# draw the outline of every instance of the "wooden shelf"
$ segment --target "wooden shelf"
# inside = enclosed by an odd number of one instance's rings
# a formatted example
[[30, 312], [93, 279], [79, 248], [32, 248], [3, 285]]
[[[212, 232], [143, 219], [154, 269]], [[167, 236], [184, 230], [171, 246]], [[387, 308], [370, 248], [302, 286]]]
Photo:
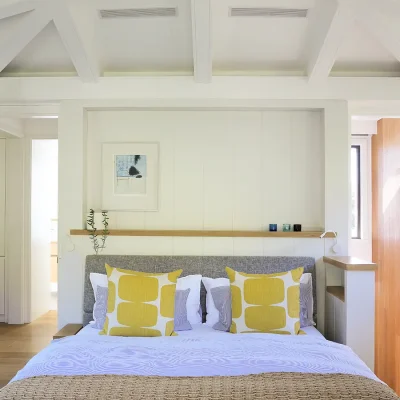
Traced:
[[327, 289], [327, 292], [344, 302], [345, 300], [345, 294], [344, 287], [342, 286], [327, 286], [326, 291]]
[[[307, 231], [301, 232], [289, 232], [249, 231], [214, 231], [192, 230], [109, 230], [109, 236], [152, 236], [175, 237], [253, 237], [253, 238], [257, 237], [264, 238], [269, 237], [292, 238], [319, 238], [323, 232]], [[70, 231], [70, 235], [74, 236], [91, 235], [91, 232], [86, 230], [72, 229]], [[331, 238], [335, 236], [332, 233], [327, 233], [324, 238]], [[102, 230], [98, 230], [96, 234], [101, 235]]]
[[375, 271], [377, 268], [377, 264], [365, 261], [354, 257], [344, 256], [324, 256], [323, 259], [324, 262], [347, 271]]
[[68, 336], [72, 336], [77, 334], [83, 327], [83, 325], [81, 324], [68, 324], [65, 326], [53, 336], [53, 339], [60, 339]]

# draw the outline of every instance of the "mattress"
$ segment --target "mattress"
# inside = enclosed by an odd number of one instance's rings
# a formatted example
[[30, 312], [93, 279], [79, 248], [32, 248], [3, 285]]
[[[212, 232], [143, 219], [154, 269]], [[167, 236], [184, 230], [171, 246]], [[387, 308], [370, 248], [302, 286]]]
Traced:
[[[229, 333], [215, 330], [211, 327], [204, 324], [199, 324], [197, 325], [192, 325], [193, 329], [189, 331], [182, 331], [178, 332], [178, 336], [191, 336], [210, 337], [210, 335], [232, 335]], [[306, 333], [307, 336], [322, 339], [325, 337], [313, 326], [309, 326], [301, 329]], [[86, 325], [77, 335], [83, 335], [98, 336], [100, 331], [101, 330], [94, 329], [91, 324]]]
[[34, 377], [47, 376], [121, 375], [181, 377], [232, 376], [268, 373], [296, 373], [343, 374], [356, 375], [379, 381], [375, 375], [349, 347], [328, 341], [316, 334], [314, 329], [305, 329], [314, 334], [296, 335], [259, 334], [255, 333], [238, 335], [215, 331], [211, 328], [203, 325], [174, 337], [143, 338], [102, 336], [91, 327], [87, 327], [78, 335], [56, 340], [29, 361], [27, 365], [17, 374], [13, 381]]

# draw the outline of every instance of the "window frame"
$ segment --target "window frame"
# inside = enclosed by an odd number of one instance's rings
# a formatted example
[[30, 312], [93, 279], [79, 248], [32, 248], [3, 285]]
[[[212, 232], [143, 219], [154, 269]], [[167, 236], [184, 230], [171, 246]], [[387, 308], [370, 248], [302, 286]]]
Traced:
[[[351, 234], [351, 239], [362, 239], [362, 224], [363, 218], [362, 195], [362, 188], [361, 177], [362, 173], [361, 168], [361, 160], [362, 146], [359, 144], [353, 144], [352, 142], [351, 148], [351, 152], [354, 148], [356, 150], [357, 158], [357, 180], [358, 184], [357, 189], [357, 202], [356, 206], [357, 210], [357, 232], [356, 236], [353, 236], [352, 231]], [[353, 211], [351, 206], [351, 216], [353, 219]], [[351, 186], [353, 183], [351, 180]], [[351, 231], [354, 229], [351, 227]]]
[[[359, 135], [352, 135], [349, 147], [349, 162], [351, 162], [351, 146], [356, 145], [360, 145], [360, 174], [361, 178], [360, 183], [361, 194], [360, 198], [361, 204], [361, 223], [360, 227], [361, 231], [361, 237], [358, 239], [352, 239], [351, 220], [352, 216], [351, 203], [351, 171], [349, 171], [349, 238], [353, 245], [351, 246], [367, 246], [367, 241], [370, 248], [372, 245], [372, 182], [371, 157], [371, 135]], [[367, 259], [364, 255], [362, 258]], [[367, 258], [371, 260], [371, 256]]]

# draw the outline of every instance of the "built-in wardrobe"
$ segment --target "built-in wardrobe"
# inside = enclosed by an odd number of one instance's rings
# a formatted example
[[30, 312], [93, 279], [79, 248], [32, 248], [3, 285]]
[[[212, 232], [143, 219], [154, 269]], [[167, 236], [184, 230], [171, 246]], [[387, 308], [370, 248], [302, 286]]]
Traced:
[[376, 320], [375, 374], [400, 394], [400, 264], [400, 119], [381, 119], [378, 123], [378, 133], [372, 137], [372, 161], [373, 235], [373, 261], [379, 265], [376, 275]]

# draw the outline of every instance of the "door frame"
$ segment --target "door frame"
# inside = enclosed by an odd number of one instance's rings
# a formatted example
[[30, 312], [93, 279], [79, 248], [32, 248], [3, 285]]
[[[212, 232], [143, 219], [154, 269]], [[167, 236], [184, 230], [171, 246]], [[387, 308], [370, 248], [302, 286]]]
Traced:
[[24, 223], [24, 272], [23, 270], [24, 278], [22, 283], [23, 307], [23, 323], [28, 323], [32, 322], [31, 303], [31, 273], [32, 275], [31, 266], [31, 211], [32, 185], [32, 140], [58, 140], [58, 134], [32, 134], [21, 139], [25, 141], [25, 163], [24, 170], [25, 174], [24, 197], [24, 216], [25, 214]]

